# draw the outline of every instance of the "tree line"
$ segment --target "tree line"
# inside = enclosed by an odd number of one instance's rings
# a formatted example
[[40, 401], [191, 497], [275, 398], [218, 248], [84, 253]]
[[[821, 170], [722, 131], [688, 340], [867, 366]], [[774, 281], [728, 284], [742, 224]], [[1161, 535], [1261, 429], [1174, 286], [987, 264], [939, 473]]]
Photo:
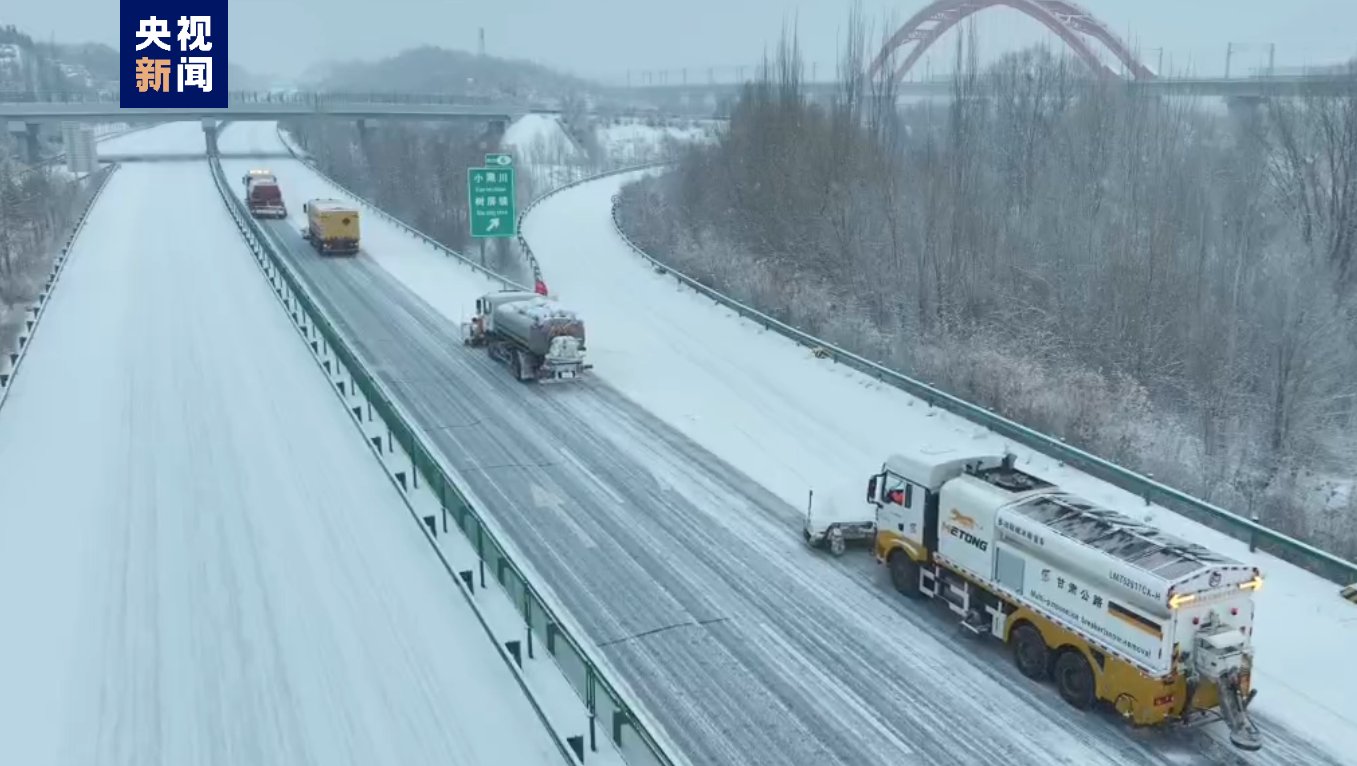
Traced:
[[[479, 260], [479, 245], [470, 240], [466, 176], [468, 167], [483, 166], [485, 153], [497, 150], [498, 139], [470, 129], [442, 124], [379, 122], [362, 129], [351, 123], [318, 120], [292, 123], [284, 127], [312, 157], [318, 166], [339, 183], [445, 246]], [[531, 283], [531, 272], [515, 243], [500, 238], [486, 243], [486, 267], [519, 282]], [[520, 180], [517, 191], [520, 210], [531, 191]]]
[[0, 134], [0, 349], [9, 350], [22, 318], [22, 308], [35, 301], [53, 260], [60, 239], [73, 223], [73, 208], [80, 185], [78, 181], [47, 166], [29, 167], [13, 160], [12, 138]]
[[949, 98], [899, 107], [890, 85], [861, 75], [868, 36], [855, 18], [846, 43], [839, 92], [830, 103], [812, 103], [801, 86], [803, 67], [795, 38], [787, 36], [733, 108], [729, 130], [716, 145], [688, 150], [674, 172], [629, 187], [622, 193], [622, 219], [633, 239], [677, 268], [800, 328], [1106, 457], [1346, 556], [1357, 555], [1353, 420], [1357, 407], [1357, 92], [1246, 103], [1145, 96], [1094, 77], [1082, 62], [1036, 47], [979, 67], [973, 33], [960, 35], [956, 48], [956, 82]]

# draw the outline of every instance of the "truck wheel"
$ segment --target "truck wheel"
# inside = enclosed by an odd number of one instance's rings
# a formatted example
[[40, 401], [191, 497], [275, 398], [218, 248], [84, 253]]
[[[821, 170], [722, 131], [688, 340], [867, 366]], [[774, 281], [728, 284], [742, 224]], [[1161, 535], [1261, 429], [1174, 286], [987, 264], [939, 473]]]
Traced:
[[526, 382], [523, 372], [523, 358], [522, 353], [516, 349], [512, 351], [512, 368], [516, 379], [520, 382]]
[[892, 583], [897, 591], [910, 598], [919, 598], [919, 566], [903, 550], [896, 550], [889, 555], [888, 566]]
[[1043, 681], [1050, 677], [1050, 651], [1039, 631], [1030, 623], [1024, 623], [1015, 627], [1010, 638], [1016, 666], [1023, 675], [1034, 680]]
[[1071, 648], [1064, 651], [1057, 657], [1054, 668], [1055, 684], [1062, 698], [1073, 707], [1084, 710], [1092, 706], [1095, 700], [1095, 681], [1091, 667], [1081, 652]]

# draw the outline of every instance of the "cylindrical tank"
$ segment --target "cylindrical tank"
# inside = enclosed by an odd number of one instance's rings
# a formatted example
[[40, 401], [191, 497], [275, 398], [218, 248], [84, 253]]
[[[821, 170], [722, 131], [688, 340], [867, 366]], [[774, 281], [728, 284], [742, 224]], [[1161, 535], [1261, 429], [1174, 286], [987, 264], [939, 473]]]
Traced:
[[532, 352], [540, 356], [546, 356], [552, 339], [562, 335], [578, 338], [582, 347], [585, 341], [584, 322], [573, 312], [546, 298], [536, 297], [529, 300], [515, 301], [495, 306], [493, 320], [494, 331], [513, 338], [524, 345]]

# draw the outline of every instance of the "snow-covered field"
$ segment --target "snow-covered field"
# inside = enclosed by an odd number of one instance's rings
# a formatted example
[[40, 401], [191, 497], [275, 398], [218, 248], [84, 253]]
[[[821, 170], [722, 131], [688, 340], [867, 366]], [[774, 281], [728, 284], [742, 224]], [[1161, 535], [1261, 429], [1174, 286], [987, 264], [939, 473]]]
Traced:
[[722, 123], [710, 120], [671, 120], [651, 125], [644, 121], [632, 119], [619, 119], [615, 121], [596, 127], [597, 136], [608, 157], [619, 164], [625, 165], [651, 161], [662, 157], [671, 145], [713, 141]]
[[517, 162], [521, 165], [556, 164], [572, 161], [584, 161], [586, 156], [567, 134], [558, 116], [550, 114], [528, 114], [514, 121], [506, 130], [501, 142], [505, 147], [513, 151]]
[[607, 178], [560, 193], [535, 207], [523, 229], [554, 292], [582, 311], [590, 330], [590, 349], [597, 374], [649, 410], [793, 504], [804, 506], [808, 490], [841, 486], [846, 478], [864, 481], [901, 442], [946, 444], [985, 452], [1008, 447], [1021, 457], [1024, 467], [1099, 502], [1153, 519], [1162, 528], [1264, 568], [1267, 584], [1258, 596], [1256, 687], [1261, 690], [1255, 706], [1323, 743], [1333, 752], [1357, 760], [1357, 718], [1345, 697], [1357, 684], [1357, 607], [1338, 598], [1337, 586], [1263, 553], [1249, 554], [1246, 545], [1159, 507], [1146, 508], [1142, 499], [1066, 468], [957, 417], [930, 408], [907, 394], [813, 355], [660, 275], [626, 247], [615, 232], [610, 215], [610, 198], [638, 173]]
[[[25, 366], [0, 416], [0, 763], [509, 764], [561, 763], [561, 756], [418, 529], [251, 261], [217, 196], [204, 162], [128, 164], [114, 176], [76, 245]], [[202, 136], [194, 123], [135, 135], [168, 152], [191, 151]]]
[[[514, 153], [521, 172], [529, 172], [538, 193], [587, 175], [590, 160], [584, 151], [567, 136], [557, 115], [530, 114], [516, 120], [506, 131], [503, 144]], [[618, 118], [594, 126], [594, 132], [604, 156], [611, 166], [639, 164], [660, 159], [678, 145], [713, 141], [721, 127], [718, 121], [672, 119], [649, 124], [643, 120], [631, 118]]]

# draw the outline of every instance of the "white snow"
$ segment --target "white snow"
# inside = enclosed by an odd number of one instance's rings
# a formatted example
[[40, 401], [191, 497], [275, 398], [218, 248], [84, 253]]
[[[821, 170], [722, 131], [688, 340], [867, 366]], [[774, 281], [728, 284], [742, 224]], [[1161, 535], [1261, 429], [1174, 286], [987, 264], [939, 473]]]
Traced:
[[713, 141], [720, 124], [715, 121], [661, 121], [653, 125], [634, 119], [620, 119], [613, 123], [599, 125], [596, 129], [596, 134], [608, 157], [614, 161], [625, 165], [651, 161], [663, 156], [671, 144], [697, 143]]
[[501, 142], [506, 148], [514, 152], [516, 162], [521, 165], [529, 165], [577, 161], [585, 159], [584, 153], [567, 134], [558, 116], [551, 114], [527, 114], [514, 121], [506, 130]]
[[[902, 440], [962, 446], [982, 453], [1010, 446], [1026, 468], [1086, 497], [1144, 517], [1143, 500], [1012, 444], [964, 420], [931, 408], [901, 391], [830, 362], [746, 320], [658, 274], [618, 238], [610, 217], [610, 198], [641, 173], [610, 177], [561, 192], [535, 207], [524, 223], [524, 234], [539, 259], [549, 285], [579, 309], [589, 327], [594, 373], [797, 508], [804, 508], [808, 490], [836, 488], [853, 479], [865, 482]], [[1263, 568], [1268, 582], [1259, 594], [1256, 631], [1258, 709], [1310, 735], [1336, 753], [1357, 753], [1357, 718], [1345, 697], [1357, 684], [1357, 607], [1338, 599], [1336, 585], [1265, 554], [1250, 554], [1244, 544], [1163, 509], [1153, 508], [1155, 523], [1166, 530]]]
[[[437, 250], [363, 206], [360, 210], [361, 250], [444, 314], [458, 321], [473, 316], [475, 300], [486, 293], [503, 289], [501, 284], [454, 260], [441, 256], [430, 258]], [[300, 160], [270, 159], [267, 166], [277, 177], [289, 214], [288, 221], [300, 230], [307, 223], [301, 206], [310, 199], [335, 198], [359, 204], [358, 200], [330, 183]], [[238, 153], [287, 151], [273, 123], [251, 122], [233, 124], [219, 139], [220, 151]], [[252, 160], [224, 160], [222, 164], [228, 180], [240, 178], [259, 162]]]
[[206, 140], [200, 121], [182, 121], [168, 123], [147, 129], [128, 132], [100, 140], [97, 146], [100, 156], [111, 155], [184, 155], [193, 154], [206, 155]]
[[[540, 259], [553, 295], [570, 303], [587, 324], [594, 373], [662, 419], [776, 493], [798, 510], [804, 510], [808, 490], [848, 497], [850, 486], [865, 482], [902, 440], [954, 445], [986, 453], [1009, 446], [1024, 460], [1023, 466], [1089, 498], [1132, 513], [1151, 511], [1160, 527], [1244, 561], [1259, 562], [1269, 580], [1258, 596], [1256, 706], [1338, 754], [1357, 752], [1357, 719], [1346, 706], [1345, 693], [1357, 680], [1350, 648], [1357, 643], [1357, 608], [1338, 599], [1335, 585], [1263, 554], [1249, 554], [1245, 545], [1160, 508], [1145, 508], [1142, 500], [1015, 446], [962, 419], [931, 409], [902, 392], [836, 365], [742, 319], [656, 273], [617, 238], [609, 213], [611, 196], [638, 173], [591, 182], [549, 198], [527, 215], [524, 233]], [[476, 297], [500, 287], [366, 210], [363, 222], [364, 250], [406, 286], [454, 322], [469, 317]], [[300, 162], [273, 160], [291, 212], [310, 196], [345, 196]], [[223, 133], [222, 151], [277, 151], [282, 147], [271, 125], [244, 122]], [[248, 162], [226, 163], [229, 178], [243, 174]], [[605, 433], [611, 424], [601, 419], [594, 425]]]
[[[0, 763], [505, 764], [562, 763], [561, 756], [339, 402], [254, 265], [220, 203], [204, 163], [128, 164], [115, 175], [77, 243], [20, 375], [0, 412], [0, 605]], [[163, 148], [173, 142], [174, 128], [137, 136]]]
[[875, 522], [874, 507], [865, 501], [867, 476], [860, 479], [856, 478], [835, 485], [820, 488], [802, 498], [800, 507], [809, 511], [809, 528], [819, 534], [835, 523], [854, 523]]

